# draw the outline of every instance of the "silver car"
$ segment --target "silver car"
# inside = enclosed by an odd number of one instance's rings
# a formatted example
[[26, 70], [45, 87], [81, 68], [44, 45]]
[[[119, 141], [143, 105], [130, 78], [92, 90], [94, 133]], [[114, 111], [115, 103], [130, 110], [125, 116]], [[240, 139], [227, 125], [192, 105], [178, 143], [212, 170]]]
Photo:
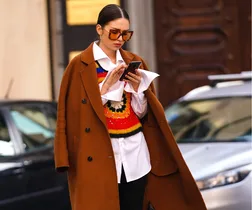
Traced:
[[252, 190], [252, 140], [251, 109], [251, 99], [252, 93], [251, 72], [243, 72], [240, 74], [210, 76], [211, 85], [197, 88], [191, 91], [173, 104], [165, 110], [166, 116], [184, 158], [187, 163], [190, 170], [195, 179], [205, 201], [208, 210], [251, 210]]

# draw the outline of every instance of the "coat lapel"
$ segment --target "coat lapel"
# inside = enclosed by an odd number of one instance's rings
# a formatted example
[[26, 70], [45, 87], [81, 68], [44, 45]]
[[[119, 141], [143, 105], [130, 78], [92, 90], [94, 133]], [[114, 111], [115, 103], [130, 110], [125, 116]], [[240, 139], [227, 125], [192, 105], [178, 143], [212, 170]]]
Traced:
[[[98, 82], [95, 61], [93, 55], [93, 42], [88, 48], [81, 53], [81, 60], [85, 65], [81, 71], [80, 72], [81, 79], [86, 92], [88, 96], [94, 110], [98, 116], [105, 126], [107, 126], [102, 103]], [[133, 55], [121, 49], [120, 52], [126, 64], [128, 64], [134, 57]]]
[[92, 106], [97, 115], [104, 125], [107, 126], [102, 103], [100, 92], [98, 84], [98, 80], [97, 77], [95, 60], [94, 60], [92, 48], [93, 44], [91, 44], [87, 49], [82, 52], [81, 56], [81, 60], [85, 65], [81, 71], [80, 72], [81, 79], [84, 87], [89, 99]]

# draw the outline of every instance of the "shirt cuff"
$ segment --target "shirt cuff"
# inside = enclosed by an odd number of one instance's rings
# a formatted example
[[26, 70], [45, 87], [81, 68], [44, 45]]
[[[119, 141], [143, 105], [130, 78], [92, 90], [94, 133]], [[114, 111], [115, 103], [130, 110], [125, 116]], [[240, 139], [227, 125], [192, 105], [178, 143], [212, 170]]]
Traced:
[[[140, 85], [139, 85], [137, 93], [142, 93], [146, 90], [147, 90], [149, 86], [154, 79], [159, 76], [159, 74], [149, 71], [141, 69], [138, 69], [141, 73], [142, 78], [141, 79]], [[129, 83], [127, 83], [124, 89], [125, 89], [125, 91], [133, 93], [136, 93], [132, 87]]]

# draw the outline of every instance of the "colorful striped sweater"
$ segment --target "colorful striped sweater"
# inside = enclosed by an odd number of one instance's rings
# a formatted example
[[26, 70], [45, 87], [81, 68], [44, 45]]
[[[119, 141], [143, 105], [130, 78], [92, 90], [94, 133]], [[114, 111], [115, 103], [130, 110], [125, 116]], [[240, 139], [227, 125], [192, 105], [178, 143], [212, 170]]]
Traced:
[[[104, 113], [106, 118], [108, 130], [109, 131], [110, 137], [117, 138], [124, 137], [128, 137], [133, 135], [141, 131], [142, 130], [142, 126], [137, 116], [134, 112], [131, 105], [131, 93], [126, 92], [124, 91], [122, 99], [120, 102], [114, 101], [109, 100], [105, 105], [104, 103]], [[101, 67], [97, 61], [96, 66], [98, 81], [98, 83], [101, 83], [105, 78], [108, 72]]]

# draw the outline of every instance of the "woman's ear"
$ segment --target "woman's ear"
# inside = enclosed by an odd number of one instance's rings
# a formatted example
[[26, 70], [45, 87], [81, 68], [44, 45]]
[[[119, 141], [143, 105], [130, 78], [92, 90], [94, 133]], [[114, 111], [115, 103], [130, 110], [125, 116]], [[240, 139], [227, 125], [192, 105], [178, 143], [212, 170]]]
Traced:
[[96, 27], [97, 34], [100, 36], [102, 35], [102, 26], [99, 24], [97, 24]]

